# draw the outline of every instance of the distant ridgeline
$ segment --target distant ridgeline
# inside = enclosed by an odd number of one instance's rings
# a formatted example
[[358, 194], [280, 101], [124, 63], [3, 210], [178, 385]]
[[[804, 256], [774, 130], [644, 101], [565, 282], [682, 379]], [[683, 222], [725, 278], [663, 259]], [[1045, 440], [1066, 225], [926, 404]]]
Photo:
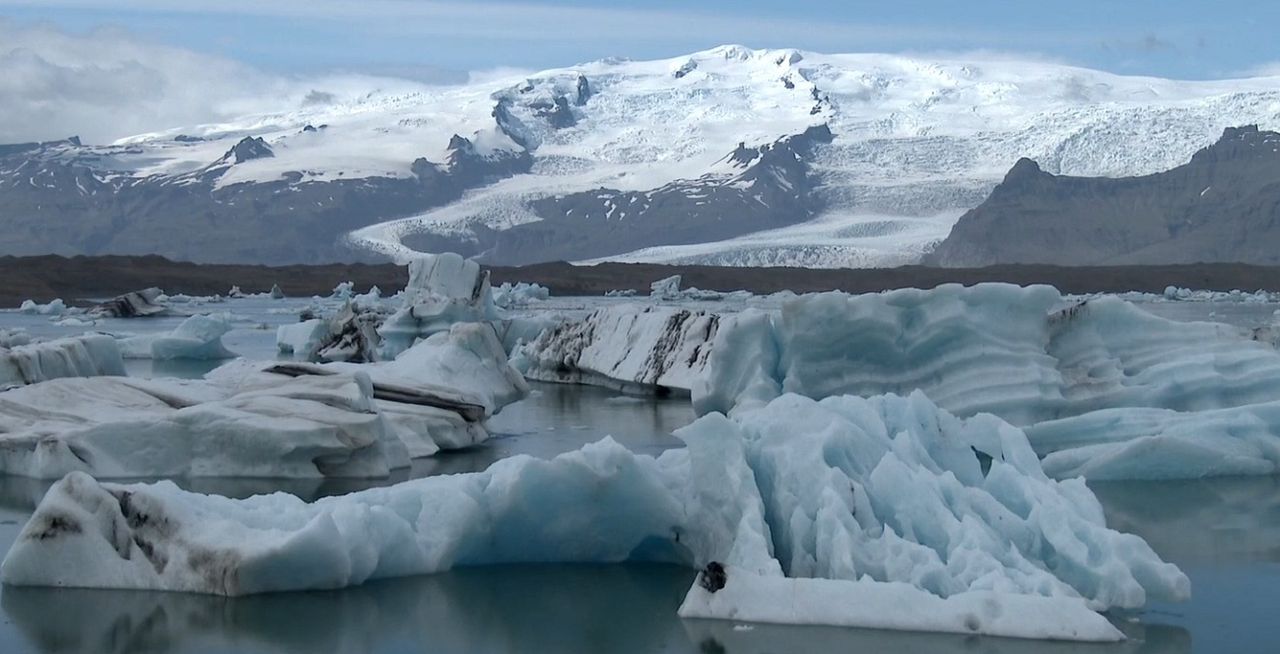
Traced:
[[924, 263], [952, 267], [968, 267], [1012, 263], [1042, 263], [1064, 265], [1105, 265], [1215, 262], [1280, 263], [1280, 133], [1248, 126], [1226, 129], [1218, 142], [1197, 152], [1188, 163], [1167, 171], [1144, 176], [1116, 178], [1059, 176], [1044, 172], [1032, 159], [1020, 159], [981, 205], [963, 215], [945, 240], [926, 259]]
[[[0, 145], [0, 255], [157, 255], [189, 262], [270, 265], [401, 260], [415, 252], [455, 252], [493, 266], [609, 260], [706, 265], [831, 267], [912, 264], [943, 238], [957, 216], [976, 205], [934, 257], [943, 266], [1018, 261], [1085, 264], [1196, 260], [1275, 262], [1268, 183], [1277, 167], [1270, 135], [1240, 128], [1180, 169], [1139, 179], [1078, 179], [1053, 175], [1147, 175], [1180, 164], [1231, 125], [1277, 126], [1275, 80], [1185, 81], [1130, 77], [1056, 64], [980, 58], [924, 59], [883, 54], [833, 54], [723, 46], [661, 61], [607, 60], [438, 88], [391, 81], [364, 92], [316, 94], [312, 101], [220, 122], [133, 135], [111, 143], [52, 142]], [[1039, 163], [1021, 162], [1002, 184], [998, 176], [1021, 156]]]

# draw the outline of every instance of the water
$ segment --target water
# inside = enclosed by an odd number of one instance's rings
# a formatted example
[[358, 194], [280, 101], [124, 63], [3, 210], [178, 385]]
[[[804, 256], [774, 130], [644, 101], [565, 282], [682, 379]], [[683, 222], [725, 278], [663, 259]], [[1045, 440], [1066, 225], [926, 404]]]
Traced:
[[[898, 652], [1163, 654], [1276, 652], [1280, 625], [1273, 615], [1280, 602], [1280, 477], [1196, 481], [1093, 484], [1113, 527], [1143, 536], [1163, 558], [1179, 565], [1192, 578], [1193, 598], [1184, 604], [1156, 604], [1140, 614], [1112, 616], [1131, 639], [1120, 645], [1089, 645], [851, 629], [746, 625], [716, 621], [682, 620], [675, 613], [696, 573], [664, 565], [525, 565], [456, 570], [431, 576], [378, 582], [345, 590], [228, 598], [150, 592], [19, 588], [0, 588], [0, 653], [262, 652], [602, 652], [633, 653]], [[280, 489], [310, 499], [426, 475], [477, 471], [509, 455], [553, 456], [609, 435], [632, 450], [654, 454], [681, 444], [670, 432], [694, 419], [687, 401], [638, 399], [595, 388], [536, 384], [532, 398], [508, 408], [490, 423], [495, 438], [481, 446], [425, 459], [390, 480], [176, 480], [187, 489], [239, 497]], [[251, 299], [207, 307], [240, 316], [225, 340], [232, 349], [254, 358], [275, 357], [274, 326], [297, 318], [279, 309], [297, 310], [308, 302]], [[1269, 323], [1273, 306], [1232, 303], [1152, 303], [1144, 308], [1179, 321], [1214, 319], [1246, 327]], [[0, 551], [7, 551], [49, 483], [0, 476]], [[197, 377], [216, 363], [131, 362], [134, 375]], [[25, 326], [37, 337], [83, 332], [51, 325], [46, 318], [0, 313], [0, 326]], [[170, 330], [181, 318], [142, 321], [104, 321], [93, 328], [137, 332]]]

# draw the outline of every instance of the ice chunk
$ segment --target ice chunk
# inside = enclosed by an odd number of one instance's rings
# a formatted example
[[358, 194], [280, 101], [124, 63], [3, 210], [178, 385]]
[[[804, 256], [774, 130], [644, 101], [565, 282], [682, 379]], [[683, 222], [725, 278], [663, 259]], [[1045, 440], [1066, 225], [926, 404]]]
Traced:
[[479, 264], [453, 253], [445, 253], [434, 255], [422, 255], [409, 263], [410, 278], [403, 294], [403, 306], [380, 327], [378, 332], [382, 339], [382, 358], [391, 359], [411, 346], [416, 340], [447, 329], [454, 323], [490, 321], [498, 318], [491, 291], [488, 273], [481, 270]]
[[[719, 333], [703, 375], [691, 387], [695, 409], [701, 413], [757, 406], [790, 391], [815, 398], [846, 394], [865, 396], [921, 390], [947, 410], [964, 417], [989, 412], [1017, 425], [1030, 426], [1115, 408], [1116, 412], [1047, 430], [1031, 429], [1031, 439], [1045, 451], [1060, 452], [1048, 434], [1087, 433], [1110, 445], [1079, 453], [1069, 466], [1067, 453], [1056, 455], [1053, 474], [1095, 473], [1115, 477], [1122, 469], [1139, 476], [1221, 474], [1274, 469], [1275, 456], [1265, 455], [1268, 439], [1253, 439], [1248, 447], [1228, 429], [1206, 430], [1193, 443], [1204, 457], [1198, 466], [1181, 466], [1163, 460], [1195, 458], [1188, 437], [1149, 439], [1133, 446], [1151, 459], [1151, 470], [1143, 474], [1141, 460], [1132, 459], [1129, 466], [1083, 464], [1121, 451], [1121, 441], [1153, 436], [1175, 427], [1169, 420], [1137, 432], [1121, 417], [1126, 409], [1164, 409], [1186, 413], [1241, 407], [1273, 401], [1280, 393], [1280, 353], [1263, 343], [1244, 339], [1235, 328], [1222, 324], [1177, 322], [1159, 318], [1115, 297], [1069, 302], [1050, 287], [983, 284], [968, 288], [948, 284], [929, 291], [912, 289], [857, 296], [835, 293], [808, 295], [784, 303], [778, 312], [728, 321]], [[1183, 417], [1180, 424], [1193, 425], [1197, 418]], [[1154, 448], [1173, 448], [1167, 453], [1153, 453]]]
[[650, 297], [656, 299], [678, 299], [680, 292], [680, 287], [682, 280], [682, 275], [674, 275], [653, 282], [650, 286]]
[[20, 345], [26, 345], [31, 342], [31, 338], [28, 332], [22, 328], [0, 328], [0, 348], [9, 348]]
[[0, 347], [0, 388], [32, 384], [51, 379], [69, 377], [86, 377], [125, 374], [123, 362], [116, 340], [108, 335], [92, 334], [49, 341], [15, 346], [10, 348]]
[[519, 282], [514, 285], [508, 283], [504, 283], [492, 291], [494, 302], [496, 306], [504, 308], [514, 308], [546, 300], [551, 296], [548, 289], [538, 284], [531, 284], [523, 282]]
[[1045, 476], [1022, 431], [988, 414], [963, 421], [939, 409], [920, 393], [907, 397], [832, 397], [820, 402], [790, 394], [733, 418], [710, 414], [677, 433], [688, 445], [655, 458], [632, 453], [608, 439], [547, 461], [522, 456], [504, 460], [481, 473], [426, 478], [307, 504], [284, 493], [236, 500], [184, 492], [168, 482], [150, 485], [103, 484], [75, 473], [51, 488], [0, 567], [6, 584], [167, 589], [231, 595], [344, 586], [378, 578], [435, 572], [459, 565], [529, 562], [660, 560], [725, 572], [721, 580], [691, 589], [681, 611], [689, 616], [1085, 640], [1115, 640], [1119, 633], [1093, 611], [1187, 597], [1190, 583], [1176, 567], [1161, 561], [1142, 539], [1109, 530], [1096, 498], [1080, 480], [1057, 482]]
[[763, 576], [731, 568], [727, 572], [725, 585], [714, 593], [695, 582], [678, 611], [681, 617], [801, 625], [822, 625], [1075, 641], [1114, 642], [1125, 638], [1105, 617], [1087, 609], [1081, 599], [1069, 597], [1048, 597], [973, 590], [943, 598], [909, 584]]
[[62, 299], [55, 299], [46, 304], [39, 304], [31, 300], [26, 300], [22, 302], [19, 308], [19, 313], [38, 315], [45, 315], [60, 316], [68, 309]]
[[[669, 302], [688, 301], [718, 301], [729, 300], [742, 301], [750, 298], [754, 295], [748, 291], [723, 292], [693, 288], [681, 289], [682, 275], [675, 275], [651, 283], [650, 299]], [[605, 295], [618, 292], [611, 291]]]
[[513, 364], [530, 379], [571, 383], [585, 383], [615, 388], [627, 392], [688, 393], [693, 382], [701, 373], [711, 353], [711, 344], [719, 328], [721, 317], [717, 314], [674, 307], [658, 307], [639, 305], [620, 305], [597, 309], [580, 321], [565, 323], [543, 331], [538, 337], [513, 352]]
[[386, 476], [392, 469], [408, 465], [408, 454], [384, 417], [374, 409], [371, 384], [365, 376], [339, 375], [277, 380], [271, 386], [224, 394], [218, 387], [198, 381], [141, 380], [119, 377], [55, 380], [0, 393], [0, 470], [7, 474], [56, 479], [74, 470], [102, 477], [180, 476], [189, 477], [216, 476], [295, 478]]
[[166, 360], [180, 359], [209, 360], [232, 358], [238, 356], [225, 347], [221, 339], [232, 327], [226, 316], [198, 315], [189, 317], [169, 333], [129, 337], [119, 340], [123, 358]]
[[282, 325], [277, 328], [277, 348], [282, 353], [293, 354], [296, 359], [308, 361], [315, 359], [322, 344], [329, 338], [330, 332], [328, 321], [320, 318], [315, 318], [291, 324]]
[[271, 299], [283, 299], [286, 297], [284, 293], [278, 284], [274, 284], [270, 290], [269, 295]]
[[359, 365], [343, 362], [306, 366], [259, 363], [236, 367], [225, 367], [210, 374], [212, 381], [229, 388], [270, 387], [280, 375], [326, 375], [340, 372], [368, 374], [372, 379], [376, 404], [413, 457], [429, 456], [442, 449], [458, 449], [476, 444], [489, 438], [483, 422], [504, 407], [527, 396], [529, 389], [523, 377], [510, 364], [492, 326], [486, 323], [459, 323], [416, 344], [393, 361]]
[[1280, 473], [1280, 401], [1233, 408], [1194, 412], [1134, 408], [1101, 410], [1074, 417], [1039, 423], [1028, 428], [1027, 432], [1038, 452], [1045, 455], [1043, 465], [1049, 474], [1061, 478], [1085, 476], [1092, 480], [1131, 479], [1181, 479], [1214, 476]]
[[161, 301], [162, 291], [158, 288], [153, 287], [124, 294], [88, 309], [89, 316], [93, 318], [104, 318], [108, 317], [119, 318], [146, 317], [164, 314], [169, 310]]

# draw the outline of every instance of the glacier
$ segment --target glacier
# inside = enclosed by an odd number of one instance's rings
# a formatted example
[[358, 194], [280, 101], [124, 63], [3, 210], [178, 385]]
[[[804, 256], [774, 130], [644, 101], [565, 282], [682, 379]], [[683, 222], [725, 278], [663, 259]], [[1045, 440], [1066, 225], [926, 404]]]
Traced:
[[[910, 396], [834, 397], [819, 401], [791, 394], [733, 418], [707, 415], [677, 433], [687, 446], [654, 457], [632, 453], [608, 438], [548, 461], [522, 456], [502, 460], [483, 472], [421, 479], [309, 503], [282, 492], [239, 500], [182, 491], [170, 482], [122, 485], [96, 481], [83, 473], [73, 472], [51, 487], [0, 567], [0, 577], [7, 584], [175, 590], [226, 595], [341, 587], [374, 579], [442, 571], [457, 566], [520, 562], [668, 561], [706, 570], [719, 567], [727, 577], [718, 586], [699, 576], [679, 611], [686, 616], [1096, 641], [1121, 640], [1123, 635], [1096, 611], [1143, 606], [1148, 601], [1185, 599], [1190, 591], [1187, 577], [1157, 556], [1142, 539], [1107, 529], [1099, 503], [1080, 480], [1055, 481], [1044, 475], [1023, 431], [990, 415], [958, 419], [917, 393]], [[910, 605], [910, 612], [881, 610]]]

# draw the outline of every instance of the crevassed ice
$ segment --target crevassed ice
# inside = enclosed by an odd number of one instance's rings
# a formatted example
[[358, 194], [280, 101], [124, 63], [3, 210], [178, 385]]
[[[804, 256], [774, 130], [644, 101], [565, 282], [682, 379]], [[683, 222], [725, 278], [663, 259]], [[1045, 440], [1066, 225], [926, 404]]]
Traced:
[[[661, 560], [701, 567], [715, 560], [727, 568], [726, 586], [713, 593], [695, 583], [681, 610], [684, 615], [1084, 640], [1118, 640], [1120, 632], [1094, 611], [1188, 597], [1189, 581], [1175, 566], [1162, 562], [1141, 538], [1109, 530], [1094, 495], [1078, 480], [1058, 482], [1046, 477], [1023, 432], [991, 415], [959, 420], [918, 393], [905, 397], [834, 397], [818, 401], [791, 394], [735, 416], [709, 415], [677, 433], [688, 446], [653, 457], [631, 453], [609, 438], [548, 461], [516, 456], [479, 473], [422, 479], [307, 504], [285, 493], [236, 500], [181, 491], [171, 483], [116, 486], [74, 473], [53, 486], [0, 567], [5, 583], [178, 590], [229, 595], [346, 586], [372, 579], [440, 571], [454, 566], [516, 562]], [[867, 610], [865, 602], [886, 602], [884, 610]], [[928, 611], [895, 611], [894, 607], [928, 607]]]

